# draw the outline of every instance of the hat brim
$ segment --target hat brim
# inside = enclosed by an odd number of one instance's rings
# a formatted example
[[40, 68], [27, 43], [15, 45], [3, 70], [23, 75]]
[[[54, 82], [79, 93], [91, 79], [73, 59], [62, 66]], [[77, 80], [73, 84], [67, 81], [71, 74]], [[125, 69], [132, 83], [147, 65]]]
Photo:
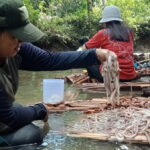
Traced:
[[98, 22], [100, 23], [104, 23], [112, 21], [118, 21], [122, 22], [124, 20], [117, 18], [110, 18], [106, 19], [102, 19]]
[[11, 30], [10, 33], [14, 36], [20, 40], [24, 42], [35, 42], [42, 38], [44, 35], [44, 33], [32, 24], [30, 23], [28, 23], [28, 24], [22, 27], [15, 29]]

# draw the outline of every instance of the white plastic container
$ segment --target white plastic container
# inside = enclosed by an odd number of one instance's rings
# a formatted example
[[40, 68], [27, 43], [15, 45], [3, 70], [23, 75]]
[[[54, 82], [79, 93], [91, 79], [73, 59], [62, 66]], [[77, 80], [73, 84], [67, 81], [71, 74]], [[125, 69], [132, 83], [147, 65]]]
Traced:
[[43, 79], [43, 102], [49, 104], [56, 104], [61, 103], [64, 99], [64, 80], [62, 79]]

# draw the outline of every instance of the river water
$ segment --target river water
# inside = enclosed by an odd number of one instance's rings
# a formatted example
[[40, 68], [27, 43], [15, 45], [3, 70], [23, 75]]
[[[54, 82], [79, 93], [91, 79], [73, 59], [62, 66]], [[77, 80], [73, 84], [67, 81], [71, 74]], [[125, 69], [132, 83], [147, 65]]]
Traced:
[[[65, 131], [65, 128], [74, 124], [78, 119], [82, 118], [83, 113], [79, 112], [67, 112], [59, 114], [61, 113], [50, 114], [49, 117], [50, 130], [44, 140], [44, 142], [42, 146], [27, 146], [20, 150], [26, 149], [25, 148], [29, 150], [79, 150], [150, 150], [149, 146], [143, 145], [128, 144], [122, 143], [101, 142], [97, 140], [86, 139], [82, 138], [71, 138], [64, 135], [62, 135], [59, 133]], [[77, 72], [79, 70], [68, 70], [70, 71], [66, 71], [42, 72], [31, 72], [21, 71], [20, 74], [20, 84], [18, 92], [16, 96], [16, 101], [21, 104], [23, 105], [27, 105], [31, 104], [36, 103], [42, 100], [42, 83], [43, 79], [48, 78], [59, 78], [69, 74]], [[75, 92], [75, 97], [74, 95], [73, 99], [88, 99], [101, 97], [105, 96], [105, 93], [89, 93], [81, 91], [72, 87], [69, 84], [65, 83], [65, 93], [74, 94]], [[35, 123], [39, 125], [39, 127], [43, 125], [41, 121], [39, 121]], [[128, 93], [123, 93], [123, 95], [130, 94], [130, 92], [126, 92]], [[139, 96], [142, 93], [138, 92]], [[71, 100], [69, 98], [69, 96], [67, 100]]]

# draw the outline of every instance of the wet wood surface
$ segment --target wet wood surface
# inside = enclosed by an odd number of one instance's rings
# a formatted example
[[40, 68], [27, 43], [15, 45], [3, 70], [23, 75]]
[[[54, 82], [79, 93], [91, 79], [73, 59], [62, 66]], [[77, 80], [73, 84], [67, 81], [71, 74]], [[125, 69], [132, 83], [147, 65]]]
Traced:
[[[49, 107], [50, 113], [62, 112], [69, 111], [83, 111], [83, 112], [88, 114], [89, 113], [94, 113], [99, 112], [105, 110], [111, 109], [112, 107], [109, 101], [105, 98], [94, 98], [90, 100], [79, 100], [67, 101], [63, 101], [65, 102], [57, 105], [53, 105], [49, 104]], [[116, 108], [121, 107], [126, 107], [133, 106], [145, 108], [150, 108], [150, 97], [146, 98], [142, 97], [135, 97], [125, 96], [120, 98], [120, 105], [117, 105]]]
[[[80, 111], [86, 114], [91, 114], [101, 112], [105, 110], [109, 110], [113, 109], [109, 102], [106, 98], [94, 98], [90, 100], [81, 100], [63, 101], [65, 102], [58, 105], [49, 105], [49, 107], [51, 111], [51, 113], [61, 113], [67, 111]], [[130, 106], [149, 109], [150, 107], [150, 97], [146, 98], [142, 97], [136, 97], [126, 96], [122, 96], [124, 97], [120, 97], [120, 105], [115, 106], [115, 108], [122, 108], [122, 107], [126, 108]], [[115, 142], [119, 140], [114, 135], [110, 135], [105, 133], [94, 133], [86, 132], [88, 133], [82, 132], [73, 132], [71, 131], [64, 134], [70, 137], [82, 138], [97, 139], [95, 140], [106, 141]], [[139, 134], [133, 138], [125, 138], [121, 141], [119, 142], [132, 143], [149, 144], [149, 143], [148, 139], [145, 134]]]
[[[124, 91], [123, 90], [133, 91], [141, 90], [143, 90], [141, 89], [150, 87], [150, 82], [124, 82], [120, 83], [120, 90]], [[79, 85], [77, 84], [73, 86], [76, 87], [79, 89], [90, 91], [97, 92], [105, 91], [105, 88], [103, 83], [83, 83]]]
[[[99, 133], [77, 133], [73, 132], [75, 133], [68, 133], [67, 136], [71, 137], [82, 138], [97, 139], [95, 140], [106, 141], [114, 142], [118, 141], [116, 137], [114, 136], [110, 136], [109, 134]], [[131, 139], [125, 139], [122, 141], [121, 142], [129, 143], [133, 143], [148, 144], [149, 143], [146, 136], [144, 135], [137, 135], [137, 136]]]
[[[95, 83], [96, 81], [96, 83], [99, 81], [94, 80], [89, 77], [87, 72], [85, 73], [77, 73], [66, 76], [66, 80], [74, 84], [89, 83]], [[150, 76], [150, 67], [146, 67], [148, 68], [142, 68], [137, 70], [137, 73], [138, 71], [141, 77], [144, 76]]]

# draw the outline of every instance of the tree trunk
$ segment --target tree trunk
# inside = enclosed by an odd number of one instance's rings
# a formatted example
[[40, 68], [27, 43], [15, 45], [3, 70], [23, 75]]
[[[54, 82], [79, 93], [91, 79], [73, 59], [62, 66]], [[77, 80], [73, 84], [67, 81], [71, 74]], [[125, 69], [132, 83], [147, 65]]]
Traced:
[[91, 27], [91, 20], [92, 6], [92, 0], [87, 0], [87, 10], [88, 18], [89, 30]]
[[102, 0], [102, 6], [104, 9], [105, 5], [106, 0]]

